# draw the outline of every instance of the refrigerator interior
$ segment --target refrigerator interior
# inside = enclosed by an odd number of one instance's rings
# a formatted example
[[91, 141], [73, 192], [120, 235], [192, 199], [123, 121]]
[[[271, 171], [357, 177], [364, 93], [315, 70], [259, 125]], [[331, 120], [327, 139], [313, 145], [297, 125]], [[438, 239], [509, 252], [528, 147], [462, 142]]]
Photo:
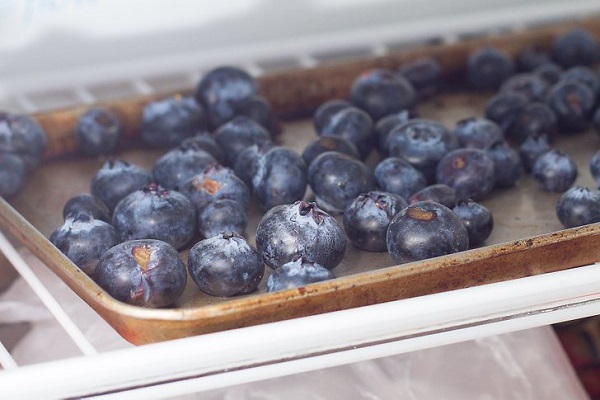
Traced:
[[[587, 398], [549, 324], [600, 314], [598, 265], [407, 300], [213, 334], [136, 347], [126, 342], [47, 268], [19, 244], [1, 234], [3, 274], [14, 280], [0, 295], [0, 384], [9, 398], [73, 397], [124, 398], [394, 398], [399, 391], [407, 399], [448, 398], [540, 399]], [[600, 11], [597, 1], [400, 1], [320, 0], [288, 2], [261, 0], [220, 3], [205, 1], [37, 1], [7, 1], [0, 3], [0, 110], [31, 113], [131, 96], [164, 93], [193, 87], [205, 71], [222, 64], [240, 65], [255, 76], [285, 69], [308, 67], [356, 56], [378, 55], [413, 44], [435, 42], [451, 43], [461, 38], [503, 31], [518, 31], [532, 25], [588, 16]]]

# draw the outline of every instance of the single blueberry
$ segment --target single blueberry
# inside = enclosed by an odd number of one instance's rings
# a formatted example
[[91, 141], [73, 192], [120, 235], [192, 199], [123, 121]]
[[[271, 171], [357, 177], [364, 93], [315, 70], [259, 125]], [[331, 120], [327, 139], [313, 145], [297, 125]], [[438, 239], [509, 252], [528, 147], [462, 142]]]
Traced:
[[369, 155], [375, 144], [375, 138], [373, 130], [373, 123], [371, 117], [364, 111], [356, 107], [347, 107], [334, 114], [328, 119], [328, 123], [323, 126], [322, 130], [318, 132], [320, 136], [331, 136], [342, 137], [353, 143], [356, 147], [362, 159], [364, 159]]
[[464, 225], [467, 231], [469, 239], [469, 247], [473, 248], [485, 242], [492, 232], [494, 224], [493, 215], [489, 209], [482, 205], [469, 199], [464, 200], [459, 200], [456, 205], [452, 210], [460, 219]]
[[445, 184], [455, 189], [456, 193], [458, 199], [470, 198], [476, 201], [482, 199], [491, 192], [495, 185], [495, 178], [494, 163], [484, 150], [463, 148], [455, 150], [447, 154], [438, 164], [436, 178], [438, 183]]
[[403, 77], [385, 69], [375, 69], [364, 72], [353, 81], [350, 91], [350, 99], [352, 103], [366, 111], [374, 121], [386, 116], [412, 107], [415, 101], [415, 91], [410, 82]]
[[531, 171], [535, 162], [537, 158], [551, 149], [550, 143], [547, 135], [543, 134], [538, 136], [530, 136], [525, 139], [519, 148], [519, 155], [521, 159], [522, 164], [526, 171]]
[[91, 194], [100, 199], [108, 208], [112, 212], [119, 201], [129, 194], [153, 182], [153, 178], [150, 172], [135, 164], [119, 159], [106, 161], [91, 180]]
[[248, 221], [248, 215], [246, 210], [243, 205], [233, 200], [227, 199], [222, 199], [213, 201], [200, 210], [198, 213], [197, 225], [199, 233], [205, 238], [216, 236], [222, 233], [236, 233], [242, 235], [247, 227]]
[[349, 156], [336, 152], [324, 152], [313, 161], [308, 169], [308, 182], [315, 196], [317, 204], [326, 211], [330, 213], [337, 214], [343, 213], [347, 206], [355, 197], [361, 193], [370, 191], [376, 189], [376, 182], [373, 173], [364, 163]]
[[267, 292], [274, 292], [293, 288], [302, 287], [312, 283], [320, 282], [336, 278], [331, 271], [319, 264], [308, 261], [303, 258], [298, 258], [297, 260], [291, 261], [285, 264], [271, 273], [267, 281]]
[[250, 293], [256, 289], [264, 274], [264, 265], [257, 250], [250, 246], [242, 236], [232, 233], [218, 235], [201, 241], [195, 244], [190, 250], [188, 258], [188, 268], [190, 275], [200, 290], [212, 296], [227, 297]]
[[155, 182], [160, 184], [164, 188], [169, 189], [180, 190], [183, 185], [187, 180], [203, 171], [209, 166], [217, 163], [214, 157], [205, 151], [194, 147], [189, 144], [182, 144], [177, 147], [169, 151], [157, 159], [152, 169], [152, 174]]
[[597, 190], [579, 186], [575, 186], [565, 191], [557, 201], [556, 206], [556, 212], [558, 218], [564, 227], [569, 228], [600, 222], [600, 192]]
[[458, 142], [454, 134], [449, 131], [446, 127], [439, 122], [425, 119], [412, 119], [398, 126], [391, 131], [388, 138], [389, 156], [402, 158], [407, 161], [423, 174], [429, 183], [435, 180], [435, 172], [438, 162], [450, 151], [458, 148]]
[[572, 81], [560, 81], [551, 88], [547, 97], [547, 103], [556, 114], [559, 125], [564, 132], [578, 132], [584, 130], [587, 126], [595, 106], [595, 96], [592, 90], [584, 84], [570, 80]]
[[178, 249], [186, 245], [192, 238], [196, 230], [196, 212], [193, 204], [185, 195], [173, 190], [167, 190], [156, 184], [152, 183], [128, 195], [118, 203], [113, 212], [113, 225], [122, 241], [126, 241], [138, 239], [155, 239], [163, 241]]
[[181, 146], [184, 148], [191, 148], [199, 150], [203, 150], [210, 154], [218, 163], [223, 164], [225, 163], [225, 156], [223, 151], [214, 138], [211, 134], [205, 131], [201, 131], [193, 136], [182, 141]]
[[533, 73], [539, 76], [550, 84], [552, 85], [557, 83], [559, 81], [562, 74], [563, 70], [559, 65], [552, 62], [548, 62], [540, 65], [532, 71]]
[[75, 129], [76, 136], [84, 153], [90, 156], [108, 155], [114, 152], [119, 141], [123, 134], [123, 126], [117, 115], [105, 108], [97, 107], [87, 111], [79, 117]]
[[22, 114], [0, 112], [0, 153], [11, 153], [20, 157], [24, 163], [27, 173], [38, 166], [42, 159], [44, 153], [48, 146], [48, 138], [45, 131], [33, 117]]
[[445, 184], [432, 184], [416, 192], [408, 199], [410, 204], [414, 204], [425, 201], [430, 201], [439, 203], [449, 208], [453, 208], [456, 205], [457, 199], [456, 191], [451, 187]]
[[87, 193], [83, 193], [68, 199], [63, 208], [63, 220], [70, 216], [75, 216], [81, 212], [85, 212], [91, 215], [95, 219], [101, 220], [108, 223], [111, 223], [111, 217], [108, 208], [99, 198]]
[[49, 240], [75, 264], [89, 276], [93, 276], [98, 262], [102, 255], [109, 249], [119, 243], [118, 235], [113, 226], [101, 220], [96, 219], [89, 214], [81, 212], [75, 215], [71, 215], [67, 217], [63, 224], [52, 233]]
[[488, 100], [485, 107], [485, 118], [490, 120], [498, 124], [504, 133], [509, 133], [512, 127], [528, 103], [528, 100], [522, 95], [518, 93], [508, 92], [503, 93], [499, 93]]
[[307, 167], [302, 157], [293, 150], [282, 147], [275, 147], [259, 158], [256, 171], [252, 180], [253, 193], [258, 201], [260, 207], [263, 212], [277, 205], [292, 203], [299, 200], [302, 200], [307, 188]]
[[382, 252], [387, 251], [386, 238], [387, 229], [393, 217], [404, 208], [408, 206], [407, 202], [401, 197], [395, 194], [376, 191], [363, 193], [356, 197], [349, 205], [344, 212], [343, 223], [345, 232], [349, 240], [358, 248], [366, 251], [377, 252]]
[[414, 117], [412, 113], [406, 110], [404, 110], [397, 113], [391, 114], [380, 119], [374, 126], [377, 150], [381, 156], [386, 157], [389, 155], [389, 149], [388, 138], [393, 129]]
[[178, 145], [185, 139], [193, 136], [199, 131], [206, 129], [206, 118], [204, 110], [193, 98], [189, 97], [174, 96], [166, 99], [154, 101], [149, 103], [144, 107], [140, 129], [140, 133], [142, 141], [154, 147], [173, 147]]
[[22, 158], [15, 154], [8, 152], [9, 153], [0, 152], [0, 196], [5, 198], [10, 197], [18, 193], [25, 184], [28, 172], [27, 167]]
[[320, 105], [315, 111], [313, 115], [313, 122], [316, 132], [321, 132], [324, 127], [330, 123], [329, 121], [331, 117], [339, 111], [349, 107], [353, 107], [353, 104], [346, 100], [340, 99], [333, 99], [325, 102]]
[[235, 115], [244, 116], [248, 117], [267, 129], [272, 135], [276, 135], [280, 133], [281, 129], [276, 117], [268, 100], [262, 96], [258, 95], [252, 95], [235, 104], [234, 111], [235, 109]]
[[516, 140], [517, 142], [522, 143], [527, 137], [534, 136], [546, 135], [550, 140], [553, 139], [558, 129], [558, 120], [556, 114], [547, 104], [540, 102], [531, 102], [522, 111], [508, 132], [508, 136]]
[[472, 52], [469, 56], [467, 61], [466, 72], [467, 81], [472, 88], [484, 91], [498, 89], [503, 82], [508, 78], [513, 75], [515, 68], [513, 60], [505, 53], [493, 47], [483, 47]]
[[438, 203], [427, 201], [410, 205], [398, 213], [392, 220], [387, 231], [386, 240], [388, 251], [395, 262], [399, 264], [422, 260], [467, 250], [469, 246], [469, 238], [467, 230], [458, 216], [450, 209]]
[[186, 268], [176, 249], [167, 243], [157, 240], [144, 239], [124, 242], [113, 247], [106, 251], [99, 261], [96, 268], [94, 278], [97, 284], [117, 300], [137, 306], [157, 308], [172, 305], [181, 295], [185, 288], [187, 280]]
[[539, 76], [533, 73], [519, 73], [521, 74], [516, 74], [506, 79], [502, 84], [500, 88], [500, 93], [508, 93], [506, 92], [518, 93], [524, 96], [529, 101], [544, 101], [545, 98], [550, 86], [548, 82]]
[[542, 189], [551, 192], [563, 192], [570, 188], [576, 180], [578, 173], [577, 167], [571, 156], [561, 150], [556, 149], [548, 151], [537, 158], [532, 168], [532, 173], [535, 180]]
[[389, 157], [379, 162], [374, 170], [374, 174], [378, 187], [387, 192], [397, 194], [406, 200], [412, 195], [427, 186], [427, 183], [424, 175], [405, 160], [397, 157]]
[[495, 187], [511, 187], [515, 186], [518, 180], [522, 177], [524, 170], [520, 157], [517, 151], [510, 146], [506, 141], [499, 141], [486, 149], [486, 153], [492, 160], [494, 164]]
[[600, 75], [593, 68], [585, 66], [575, 66], [566, 70], [561, 74], [560, 78], [561, 80], [578, 82], [583, 84], [592, 90], [596, 98], [600, 97]]
[[553, 60], [563, 67], [567, 68], [578, 65], [591, 65], [597, 62], [600, 58], [600, 51], [598, 47], [598, 43], [590, 32], [584, 29], [574, 29], [561, 35], [555, 40], [553, 48]]
[[249, 206], [250, 193], [248, 188], [234, 173], [230, 168], [225, 167], [218, 165], [212, 165], [199, 174], [186, 181], [182, 187], [182, 191], [193, 203], [198, 211], [213, 201], [221, 199], [230, 199], [239, 202], [245, 209]]
[[263, 260], [269, 267], [276, 269], [289, 262], [302, 257], [311, 262], [320, 264], [329, 269], [335, 268], [342, 260], [345, 253], [347, 242], [346, 236], [342, 228], [333, 217], [322, 210], [314, 203], [300, 201], [293, 204], [276, 206], [265, 213], [257, 228], [256, 235], [256, 242], [257, 248]]
[[238, 105], [248, 98], [258, 94], [258, 86], [256, 80], [243, 70], [239, 68], [231, 66], [223, 66], [212, 70], [201, 79], [196, 88], [195, 95], [196, 100], [204, 106], [208, 116], [209, 128], [212, 130], [216, 129], [230, 120], [236, 115], [236, 109]]
[[309, 166], [316, 157], [325, 152], [330, 151], [336, 151], [353, 157], [359, 160], [360, 155], [355, 145], [348, 140], [340, 136], [320, 136], [306, 146], [302, 154], [302, 156], [307, 166]]
[[237, 158], [233, 169], [236, 176], [240, 178], [249, 188], [252, 188], [252, 180], [258, 168], [260, 158], [278, 145], [270, 140], [265, 140], [250, 146], [243, 150]]
[[248, 117], [242, 116], [237, 116], [232, 119], [220, 127], [215, 133], [215, 139], [224, 152], [226, 159], [227, 165], [233, 167], [242, 151], [248, 147], [271, 139], [270, 133], [263, 127], [253, 120]]
[[481, 149], [486, 149], [496, 142], [504, 140], [504, 134], [499, 125], [492, 121], [484, 118], [480, 118], [470, 117], [472, 118], [463, 119], [457, 122], [454, 134], [462, 147]]
[[398, 73], [406, 79], [414, 87], [416, 98], [421, 101], [429, 98], [437, 93], [441, 80], [442, 69], [440, 64], [437, 60], [430, 57], [422, 57], [403, 65], [399, 68]]

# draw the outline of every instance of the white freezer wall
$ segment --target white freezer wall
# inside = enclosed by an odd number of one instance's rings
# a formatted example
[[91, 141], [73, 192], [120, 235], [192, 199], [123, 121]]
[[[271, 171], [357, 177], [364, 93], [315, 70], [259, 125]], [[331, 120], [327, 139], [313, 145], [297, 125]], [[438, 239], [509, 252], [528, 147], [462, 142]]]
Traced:
[[517, 27], [534, 22], [542, 22], [561, 18], [585, 16], [600, 11], [600, 2], [593, 0], [369, 0], [234, 0], [219, 2], [204, 0], [0, 0], [0, 106], [11, 108], [10, 98], [21, 92], [38, 92], [43, 90], [169, 74], [187, 73], [189, 79], [181, 84], [191, 84], [206, 69], [224, 62], [245, 66], [257, 75], [263, 72], [257, 65], [271, 61], [276, 64], [298, 58], [301, 66], [311, 65], [313, 57], [325, 56], [333, 51], [385, 51], [386, 46], [437, 37], [446, 38], [465, 33], [475, 33], [501, 27]]

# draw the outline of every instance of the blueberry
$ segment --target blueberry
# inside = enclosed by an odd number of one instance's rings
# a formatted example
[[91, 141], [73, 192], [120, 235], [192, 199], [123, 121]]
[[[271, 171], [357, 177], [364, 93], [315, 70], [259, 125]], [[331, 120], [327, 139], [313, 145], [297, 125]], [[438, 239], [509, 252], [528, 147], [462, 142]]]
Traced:
[[473, 248], [478, 246], [487, 240], [490, 236], [494, 227], [494, 217], [489, 209], [478, 203], [469, 199], [457, 201], [455, 206], [452, 210], [460, 219], [467, 230], [469, 237], [469, 247]]
[[329, 269], [335, 268], [343, 259], [346, 248], [346, 235], [341, 227], [334, 218], [317, 207], [315, 203], [300, 201], [293, 204], [276, 206], [264, 214], [257, 228], [256, 235], [256, 244], [261, 257], [268, 266], [274, 269], [302, 257], [311, 262], [320, 264]]
[[584, 130], [587, 126], [595, 105], [595, 96], [591, 89], [583, 84], [573, 81], [561, 81], [550, 88], [546, 102], [555, 113], [560, 127], [567, 132], [576, 132]]
[[504, 81], [500, 88], [500, 93], [508, 93], [506, 92], [518, 93], [524, 96], [529, 101], [543, 101], [545, 98], [550, 86], [548, 82], [539, 76], [533, 73], [520, 73], [510, 77]]
[[353, 107], [353, 104], [346, 100], [338, 99], [333, 99], [325, 102], [320, 105], [315, 111], [313, 115], [313, 122], [316, 132], [321, 132], [324, 126], [328, 125], [331, 117], [339, 111], [349, 107]]
[[197, 243], [191, 248], [188, 258], [188, 268], [190, 275], [200, 290], [212, 296], [227, 297], [250, 293], [256, 289], [264, 274], [264, 265], [257, 250], [250, 246], [242, 236], [231, 233], [227, 233], [205, 239]]
[[396, 215], [390, 223], [386, 237], [387, 248], [394, 261], [399, 264], [416, 261], [463, 251], [469, 249], [469, 240], [468, 233], [464, 225], [457, 215], [448, 208], [438, 203], [426, 201], [414, 204], [405, 208]]
[[513, 61], [507, 54], [493, 47], [484, 47], [474, 51], [469, 55], [466, 68], [467, 81], [472, 88], [479, 90], [493, 90], [498, 89], [503, 82], [508, 78], [513, 75], [515, 68]]
[[462, 147], [481, 149], [486, 149], [496, 142], [504, 140], [504, 134], [499, 125], [492, 121], [484, 118], [473, 118], [463, 119], [457, 122], [454, 134]]
[[258, 86], [256, 81], [246, 72], [236, 67], [230, 66], [224, 66], [212, 70], [201, 79], [196, 88], [195, 95], [196, 100], [205, 107], [208, 116], [209, 128], [214, 130], [232, 119], [236, 114], [236, 109], [242, 102], [248, 98], [258, 94]]
[[267, 281], [267, 292], [273, 292], [305, 286], [309, 284], [335, 279], [335, 275], [331, 271], [319, 264], [308, 261], [303, 258], [298, 259], [287, 263], [272, 272]]
[[236, 233], [242, 235], [247, 227], [248, 221], [248, 215], [246, 210], [243, 205], [233, 200], [226, 199], [212, 201], [198, 212], [197, 224], [199, 233], [205, 238], [216, 236], [222, 233]]
[[11, 113], [0, 112], [0, 153], [11, 153], [21, 158], [27, 171], [28, 172], [35, 168], [41, 161], [43, 155], [48, 146], [48, 138], [44, 129], [39, 125], [35, 119], [27, 115]]
[[600, 187], [600, 150], [594, 153], [590, 161], [590, 172], [598, 187]]
[[263, 212], [277, 205], [292, 203], [303, 198], [307, 187], [307, 167], [302, 157], [291, 149], [280, 147], [275, 147], [259, 158], [256, 171], [252, 181], [253, 192]]
[[261, 157], [272, 149], [277, 146], [274, 142], [267, 140], [250, 146], [243, 150], [238, 157], [236, 161], [233, 169], [236, 176], [239, 177], [250, 189], [252, 186], [252, 180], [258, 168], [259, 161]]
[[355, 145], [348, 140], [340, 136], [321, 136], [316, 139], [307, 145], [303, 151], [302, 156], [307, 166], [309, 166], [316, 157], [325, 152], [330, 151], [336, 151], [350, 156], [359, 159], [360, 155]]
[[552, 62], [548, 62], [540, 65], [532, 71], [533, 73], [539, 76], [550, 84], [556, 84], [560, 80], [563, 70], [559, 65]]
[[252, 145], [260, 143], [271, 139], [271, 135], [266, 129], [250, 118], [243, 116], [236, 116], [228, 122], [221, 126], [215, 133], [215, 139], [219, 145], [224, 150], [227, 165], [234, 166], [237, 159], [243, 150]]
[[195, 135], [182, 141], [181, 145], [185, 148], [192, 148], [198, 150], [203, 150], [210, 154], [218, 163], [223, 164], [225, 163], [225, 156], [223, 151], [214, 138], [210, 133], [206, 132], [200, 132]]
[[579, 186], [575, 186], [565, 191], [557, 201], [556, 206], [556, 212], [558, 218], [564, 227], [569, 228], [600, 222], [600, 191]]
[[380, 252], [387, 251], [386, 238], [387, 229], [393, 217], [409, 204], [400, 196], [389, 193], [374, 191], [361, 194], [355, 198], [345, 210], [343, 219], [344, 229], [349, 240], [357, 247], [365, 251]]
[[589, 31], [582, 29], [574, 29], [561, 35], [555, 40], [553, 48], [553, 60], [563, 67], [567, 68], [578, 65], [592, 65], [600, 59], [599, 55], [599, 50], [597, 42]]
[[163, 241], [178, 249], [184, 246], [192, 239], [196, 229], [196, 213], [192, 202], [183, 194], [173, 190], [167, 190], [156, 184], [152, 183], [128, 195], [118, 203], [113, 212], [113, 225], [122, 241], [141, 239], [155, 239]]
[[0, 152], [0, 196], [5, 197], [9, 197], [14, 195], [20, 191], [25, 184], [27, 176], [27, 166], [21, 157], [13, 153], [6, 153]]
[[81, 212], [87, 213], [95, 219], [105, 221], [103, 222], [111, 223], [111, 219], [110, 212], [107, 207], [99, 198], [87, 193], [83, 193], [68, 199], [63, 208], [63, 220], [70, 216], [75, 216]]
[[412, 107], [415, 101], [415, 92], [410, 82], [401, 76], [397, 75], [390, 71], [382, 69], [375, 69], [364, 72], [353, 81], [350, 91], [350, 99], [352, 103], [366, 111], [371, 117], [375, 121], [387, 115], [395, 113]]
[[110, 160], [105, 162], [92, 179], [91, 184], [91, 194], [99, 198], [108, 208], [112, 212], [119, 201], [129, 194], [152, 182], [153, 178], [150, 172], [137, 165], [118, 159], [116, 160]]
[[534, 102], [527, 105], [514, 123], [509, 132], [509, 136], [521, 143], [529, 136], [538, 136], [544, 134], [550, 139], [554, 137], [558, 128], [558, 122], [556, 114], [547, 104], [539, 102]]
[[250, 194], [248, 187], [237, 177], [231, 169], [218, 165], [214, 165], [209, 167], [201, 173], [191, 178], [185, 182], [182, 188], [182, 193], [188, 196], [195, 206], [198, 211], [213, 201], [223, 199], [230, 199], [239, 202], [245, 209], [248, 207]]
[[393, 129], [412, 118], [413, 118], [413, 114], [406, 110], [404, 110], [397, 113], [389, 115], [380, 119], [376, 124], [374, 129], [375, 131], [376, 144], [378, 152], [381, 156], [386, 157], [389, 155], [389, 146], [388, 141], [389, 135]]
[[538, 45], [533, 45], [518, 55], [517, 62], [520, 70], [525, 71], [532, 71], [541, 65], [551, 62], [551, 56], [549, 52], [544, 48]]
[[239, 103], [235, 104], [235, 115], [244, 116], [248, 117], [256, 122], [265, 128], [273, 135], [279, 134], [281, 129], [277, 120], [267, 99], [259, 95], [252, 95], [240, 101]]
[[510, 187], [514, 186], [524, 173], [524, 169], [518, 152], [511, 147], [506, 141], [499, 141], [486, 149], [486, 153], [492, 160], [494, 164], [495, 187]]
[[519, 155], [521, 159], [523, 165], [526, 171], [531, 171], [535, 162], [537, 158], [551, 149], [550, 143], [547, 135], [542, 134], [538, 136], [530, 136], [525, 139], [519, 148]]
[[89, 214], [81, 212], [77, 214], [68, 216], [62, 225], [53, 232], [50, 237], [50, 241], [74, 263], [88, 275], [93, 276], [96, 265], [103, 254], [109, 249], [119, 243], [119, 239], [115, 230], [111, 225], [103, 221], [95, 219]]
[[524, 96], [518, 93], [508, 92], [504, 92], [496, 95], [489, 99], [485, 107], [485, 118], [490, 120], [499, 125], [503, 132], [509, 133], [513, 125], [527, 105], [528, 101]]
[[374, 171], [374, 176], [378, 185], [383, 191], [399, 195], [406, 200], [413, 194], [426, 187], [427, 183], [425, 178], [422, 173], [413, 167], [413, 166], [403, 159], [395, 157], [389, 157], [379, 162]]
[[477, 201], [485, 197], [494, 188], [495, 180], [494, 162], [485, 151], [477, 149], [465, 149], [456, 149], [448, 154], [438, 163], [436, 178], [438, 183], [445, 184], [455, 189], [456, 193], [458, 199], [470, 198]]
[[92, 108], [80, 116], [75, 127], [75, 134], [85, 154], [92, 156], [107, 155], [113, 153], [120, 139], [123, 135], [123, 125], [117, 116], [109, 110], [104, 108]]
[[193, 98], [189, 97], [174, 96], [166, 99], [154, 101], [149, 103], [144, 107], [140, 129], [140, 133], [142, 141], [154, 147], [173, 147], [178, 145], [185, 139], [193, 136], [199, 131], [206, 129], [206, 116], [204, 110]]
[[575, 66], [568, 69], [561, 74], [561, 80], [573, 81], [581, 83], [591, 89], [597, 99], [600, 95], [600, 77], [596, 71], [593, 68], [585, 66]]
[[437, 93], [439, 85], [441, 81], [441, 73], [442, 71], [440, 63], [435, 59], [428, 57], [423, 57], [403, 65], [397, 72], [406, 79], [413, 86], [417, 100], [424, 100], [432, 96]]
[[160, 157], [155, 163], [152, 170], [152, 174], [155, 182], [167, 189], [181, 190], [181, 188], [187, 180], [203, 171], [209, 166], [218, 162], [209, 153], [203, 150], [195, 148], [189, 144], [181, 144], [181, 145], [169, 151]]
[[403, 158], [406, 160], [424, 175], [428, 182], [433, 182], [435, 179], [435, 172], [438, 162], [450, 151], [458, 148], [458, 142], [455, 136], [443, 125], [437, 121], [422, 119], [412, 119], [398, 126], [391, 131], [388, 138], [389, 156]]
[[316, 198], [317, 205], [330, 213], [338, 214], [343, 212], [351, 201], [359, 194], [367, 191], [374, 190], [376, 186], [376, 182], [372, 172], [364, 163], [349, 156], [336, 152], [324, 152], [313, 161], [308, 169], [308, 182]]
[[144, 239], [128, 241], [117, 245], [108, 250], [100, 259], [96, 267], [94, 279], [97, 283], [101, 287], [117, 300], [137, 306], [158, 308], [172, 305], [183, 293], [187, 280], [187, 274], [185, 266], [176, 249], [167, 243], [157, 240]]
[[538, 157], [532, 168], [532, 173], [535, 180], [542, 189], [551, 192], [563, 192], [570, 188], [576, 180], [578, 173], [577, 167], [570, 155], [560, 150], [556, 149], [547, 152]]
[[426, 187], [413, 194], [409, 199], [409, 204], [415, 204], [424, 201], [432, 201], [443, 205], [449, 208], [453, 208], [455, 205], [457, 200], [456, 191], [451, 187], [445, 184], [434, 184]]
[[323, 126], [322, 130], [318, 132], [320, 136], [331, 136], [342, 137], [353, 143], [356, 147], [362, 159], [367, 157], [375, 145], [375, 138], [373, 130], [373, 123], [371, 117], [364, 111], [355, 107], [348, 107], [339, 111], [330, 117], [327, 124]]

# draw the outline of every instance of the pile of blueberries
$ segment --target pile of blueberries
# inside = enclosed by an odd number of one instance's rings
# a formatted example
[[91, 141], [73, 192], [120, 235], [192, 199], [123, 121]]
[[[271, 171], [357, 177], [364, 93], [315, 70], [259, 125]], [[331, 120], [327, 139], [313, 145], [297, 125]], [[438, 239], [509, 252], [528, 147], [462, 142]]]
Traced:
[[[263, 278], [265, 264], [273, 270], [266, 284], [269, 292], [334, 278], [332, 271], [344, 258], [348, 240], [360, 250], [389, 253], [395, 262], [404, 263], [462, 251], [481, 245], [493, 231], [492, 213], [480, 203], [496, 187], [513, 187], [524, 173], [530, 171], [542, 190], [564, 192], [557, 204], [557, 216], [566, 228], [600, 221], [600, 191], [573, 186], [578, 171], [570, 155], [552, 147], [556, 134], [572, 134], [586, 129], [591, 122], [600, 132], [600, 77], [593, 66], [600, 58], [599, 45], [587, 31], [577, 29], [558, 37], [551, 52], [534, 46], [514, 60], [493, 47], [479, 48], [470, 55], [466, 68], [466, 80], [472, 89], [495, 92], [485, 107], [485, 117], [472, 117], [459, 121], [453, 131], [434, 120], [416, 117], [416, 105], [436, 94], [442, 82], [441, 67], [435, 59], [423, 58], [407, 64], [397, 71], [376, 69], [364, 72], [353, 81], [348, 99], [329, 100], [316, 109], [313, 119], [317, 137], [299, 154], [276, 143], [279, 126], [267, 100], [259, 94], [256, 80], [236, 67], [219, 67], [201, 79], [193, 97], [174, 97], [147, 104], [141, 123], [141, 139], [149, 146], [171, 149], [156, 161], [151, 172], [122, 159], [108, 159], [92, 180], [90, 193], [71, 198], [62, 210], [65, 221], [49, 239], [114, 298], [138, 306], [161, 307], [173, 304], [183, 292], [188, 273], [201, 291], [211, 295], [224, 297], [253, 292]], [[93, 109], [82, 116], [75, 131], [86, 154], [110, 156], [123, 132], [119, 120], [106, 109]], [[256, 248], [244, 238], [252, 195], [264, 214], [256, 232]], [[600, 153], [591, 160], [591, 173], [600, 183]], [[364, 161], [376, 150], [380, 157], [372, 169]], [[190, 247], [186, 267], [178, 251]], [[312, 201], [304, 201], [309, 187]], [[343, 214], [340, 225], [334, 217]]]

